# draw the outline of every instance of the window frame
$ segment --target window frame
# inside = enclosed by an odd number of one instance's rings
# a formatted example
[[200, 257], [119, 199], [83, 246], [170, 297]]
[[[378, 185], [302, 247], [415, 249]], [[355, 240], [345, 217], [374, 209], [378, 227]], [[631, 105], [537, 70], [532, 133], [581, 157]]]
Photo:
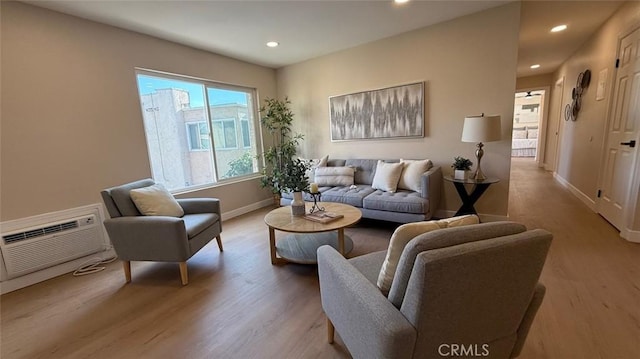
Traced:
[[206, 151], [210, 151], [211, 148], [202, 147], [200, 142], [200, 148], [193, 148], [193, 144], [190, 131], [190, 127], [193, 126], [197, 127], [199, 136], [203, 136], [200, 132], [200, 125], [203, 124], [206, 126], [209, 131], [207, 134], [207, 136], [210, 144], [211, 142], [211, 132], [209, 128], [206, 120], [199, 121], [193, 121], [185, 122], [189, 152]]
[[[224, 147], [215, 148], [218, 150], [236, 150], [241, 148], [238, 145], [238, 133], [236, 123], [236, 118], [222, 118], [220, 119], [211, 119], [211, 136], [214, 136], [214, 140], [215, 138], [214, 131], [213, 127], [214, 123], [218, 122], [222, 123], [222, 134], [221, 138], [225, 141]], [[234, 130], [234, 134], [236, 145], [234, 146], [226, 146], [227, 139], [225, 129], [224, 122], [229, 122], [233, 123]], [[251, 146], [247, 147], [251, 149]]]
[[[221, 82], [199, 77], [171, 73], [150, 69], [136, 67], [134, 73], [138, 100], [141, 101], [141, 93], [138, 84], [138, 75], [146, 76], [191, 83], [199, 85], [203, 87], [204, 112], [206, 119], [202, 121], [193, 121], [185, 122], [185, 125], [196, 122], [205, 122], [208, 126], [211, 149], [191, 149], [189, 130], [185, 127], [187, 133], [188, 151], [210, 151], [213, 163], [212, 167], [214, 179], [210, 182], [170, 189], [172, 194], [187, 193], [213, 187], [250, 180], [262, 177], [261, 173], [264, 167], [264, 160], [256, 161], [257, 167], [254, 173], [227, 178], [223, 178], [218, 174], [219, 168], [216, 156], [216, 151], [212, 125], [216, 120], [212, 118], [207, 89], [212, 88], [231, 91], [244, 92], [248, 95], [247, 104], [247, 114], [251, 115], [254, 123], [254, 137], [256, 156], [264, 152], [263, 132], [259, 121], [259, 94], [256, 88]], [[148, 136], [145, 129], [144, 133], [151, 174], [154, 173], [150, 153]], [[243, 146], [238, 146], [233, 149], [250, 149], [252, 146], [244, 147], [244, 142], [242, 138], [238, 139], [238, 127], [234, 120], [236, 144], [239, 145], [238, 140], [243, 141]], [[140, 101], [141, 115], [141, 119], [144, 123], [144, 111]], [[232, 148], [221, 149], [217, 150], [232, 149]]]

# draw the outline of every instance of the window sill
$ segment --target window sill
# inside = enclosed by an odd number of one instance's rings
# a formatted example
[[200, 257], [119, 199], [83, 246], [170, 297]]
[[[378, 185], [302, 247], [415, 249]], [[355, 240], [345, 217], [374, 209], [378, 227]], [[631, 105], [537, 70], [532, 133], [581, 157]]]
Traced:
[[187, 194], [204, 190], [212, 188], [224, 187], [228, 185], [250, 181], [261, 178], [263, 176], [258, 173], [254, 174], [241, 177], [235, 178], [222, 180], [215, 183], [205, 184], [197, 186], [190, 187], [186, 189], [182, 189], [170, 191], [171, 194], [176, 195], [180, 195]]

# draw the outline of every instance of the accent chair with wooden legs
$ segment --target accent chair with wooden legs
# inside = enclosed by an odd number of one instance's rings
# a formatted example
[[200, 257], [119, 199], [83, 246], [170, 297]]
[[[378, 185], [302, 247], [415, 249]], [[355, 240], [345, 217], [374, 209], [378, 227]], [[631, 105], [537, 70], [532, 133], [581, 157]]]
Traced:
[[386, 251], [346, 259], [330, 246], [323, 246], [318, 249], [318, 266], [322, 307], [327, 317], [328, 343], [333, 343], [334, 333], [338, 333], [353, 358], [387, 358], [391, 359], [414, 358], [468, 357], [513, 358], [519, 355], [533, 320], [545, 294], [545, 287], [538, 282], [553, 236], [545, 230], [528, 230], [522, 225], [511, 222], [495, 222], [436, 230], [414, 237], [403, 250], [387, 297], [376, 285], [379, 272], [385, 259]]
[[103, 222], [119, 259], [123, 261], [124, 272], [127, 284], [131, 281], [131, 261], [145, 261], [178, 262], [182, 284], [188, 284], [187, 260], [200, 250], [215, 237], [219, 250], [223, 252], [223, 247], [220, 234], [222, 230], [220, 204], [218, 199], [210, 198], [176, 199], [184, 214], [180, 217], [174, 216], [143, 215], [136, 206], [130, 195], [131, 190], [145, 188], [156, 185], [152, 179], [145, 179], [103, 190], [101, 194], [110, 217]]

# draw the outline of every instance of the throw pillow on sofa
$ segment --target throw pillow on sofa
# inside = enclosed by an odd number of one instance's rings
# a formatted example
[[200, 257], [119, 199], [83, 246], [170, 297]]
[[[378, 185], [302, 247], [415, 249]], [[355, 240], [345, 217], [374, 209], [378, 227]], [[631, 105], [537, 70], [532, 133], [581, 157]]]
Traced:
[[305, 173], [306, 177], [312, 182], [315, 176], [315, 170], [319, 167], [326, 167], [327, 165], [329, 155], [327, 155], [323, 157], [318, 159], [307, 159], [299, 157], [299, 159], [305, 162], [310, 164], [310, 166]]
[[185, 214], [182, 208], [168, 190], [161, 184], [154, 184], [154, 185], [142, 188], [132, 189], [130, 192], [130, 196], [135, 205], [142, 214], [148, 216], [164, 216], [181, 217]]
[[350, 186], [354, 184], [354, 179], [355, 169], [352, 167], [318, 167], [315, 171], [314, 181], [317, 185], [321, 187], [326, 186]]
[[387, 252], [377, 280], [377, 285], [382, 292], [387, 295], [391, 287], [392, 283], [400, 258], [405, 247], [414, 237], [435, 230], [452, 227], [475, 224], [479, 224], [479, 218], [475, 215], [465, 215], [439, 220], [410, 223], [402, 225], [395, 230], [391, 238]]
[[432, 162], [428, 159], [422, 160], [409, 160], [401, 159], [400, 161], [403, 165], [403, 169], [398, 184], [398, 189], [411, 190], [411, 191], [420, 192], [421, 188], [422, 174], [429, 170], [432, 166]]
[[386, 163], [382, 160], [378, 160], [374, 177], [372, 183], [372, 188], [393, 193], [396, 192], [398, 184], [404, 165], [401, 163]]

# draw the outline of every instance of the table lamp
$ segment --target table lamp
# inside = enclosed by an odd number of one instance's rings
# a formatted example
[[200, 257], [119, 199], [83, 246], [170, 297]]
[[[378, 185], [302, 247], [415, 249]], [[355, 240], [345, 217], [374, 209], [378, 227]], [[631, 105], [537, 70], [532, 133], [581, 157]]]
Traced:
[[501, 119], [499, 115], [489, 116], [485, 116], [484, 113], [479, 116], [471, 116], [465, 117], [463, 128], [461, 142], [478, 142], [476, 152], [477, 164], [477, 168], [473, 178], [478, 181], [484, 181], [486, 178], [481, 169], [481, 159], [484, 153], [483, 148], [483, 142], [497, 141], [501, 139]]

